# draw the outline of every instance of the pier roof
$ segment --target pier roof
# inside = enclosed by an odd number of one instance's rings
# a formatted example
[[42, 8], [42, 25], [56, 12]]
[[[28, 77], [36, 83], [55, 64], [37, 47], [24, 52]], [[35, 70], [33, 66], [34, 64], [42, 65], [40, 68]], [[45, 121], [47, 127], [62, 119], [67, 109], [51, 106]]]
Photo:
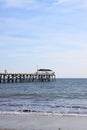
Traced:
[[47, 69], [38, 69], [38, 71], [51, 71], [53, 70]]

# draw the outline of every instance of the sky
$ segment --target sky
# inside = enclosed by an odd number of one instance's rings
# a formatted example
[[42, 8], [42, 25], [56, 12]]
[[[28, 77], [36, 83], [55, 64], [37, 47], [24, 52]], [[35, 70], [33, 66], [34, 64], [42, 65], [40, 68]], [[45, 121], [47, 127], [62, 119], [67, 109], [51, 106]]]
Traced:
[[23, 72], [32, 73], [37, 71], [37, 65], [39, 69], [42, 68], [53, 69], [51, 70], [55, 71], [57, 77], [62, 78], [87, 78], [87, 0], [33, 0], [0, 0], [0, 72], [2, 72], [6, 69], [9, 72]]

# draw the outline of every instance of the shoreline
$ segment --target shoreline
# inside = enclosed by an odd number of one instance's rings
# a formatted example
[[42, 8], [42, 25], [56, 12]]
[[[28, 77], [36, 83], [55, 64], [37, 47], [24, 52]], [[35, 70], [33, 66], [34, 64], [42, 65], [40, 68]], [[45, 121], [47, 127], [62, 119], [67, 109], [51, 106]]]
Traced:
[[34, 112], [32, 111], [28, 112], [18, 111], [0, 111], [0, 115], [32, 115], [45, 116], [57, 116], [64, 117], [62, 116], [67, 117], [87, 117], [87, 114], [78, 114], [66, 113], [68, 114], [64, 113], [59, 113], [45, 112], [38, 112], [34, 111]]
[[48, 114], [46, 113], [42, 114], [44, 113], [29, 112], [31, 113], [18, 112], [12, 113], [14, 112], [3, 112], [1, 113], [0, 111], [0, 129], [5, 130], [60, 130], [58, 129], [63, 130], [87, 130], [87, 115], [85, 116], [79, 115], [81, 116], [75, 115], [56, 114], [56, 115], [52, 113], [48, 113]]

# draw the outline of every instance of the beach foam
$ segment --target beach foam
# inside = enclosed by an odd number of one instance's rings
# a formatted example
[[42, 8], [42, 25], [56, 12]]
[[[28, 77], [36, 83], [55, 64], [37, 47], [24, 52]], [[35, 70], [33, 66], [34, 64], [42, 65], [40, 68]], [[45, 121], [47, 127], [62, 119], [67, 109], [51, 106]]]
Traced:
[[32, 115], [30, 114], [35, 115], [48, 116], [52, 115], [53, 116], [59, 116], [72, 117], [87, 117], [87, 114], [67, 114], [59, 113], [55, 113], [49, 112], [51, 113], [43, 112], [45, 113], [41, 112], [38, 112], [34, 111], [36, 112], [32, 111], [28, 112], [19, 111], [15, 111], [11, 112], [10, 110], [10, 112], [4, 111], [0, 111], [0, 115]]

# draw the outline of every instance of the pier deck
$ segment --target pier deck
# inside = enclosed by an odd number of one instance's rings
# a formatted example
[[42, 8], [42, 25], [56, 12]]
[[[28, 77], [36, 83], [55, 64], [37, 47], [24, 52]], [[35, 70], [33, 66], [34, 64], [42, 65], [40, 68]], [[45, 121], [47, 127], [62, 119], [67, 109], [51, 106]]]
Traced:
[[44, 71], [46, 72], [42, 71], [38, 71], [35, 73], [10, 73], [6, 72], [0, 73], [0, 83], [13, 83], [24, 82], [28, 82], [41, 81], [42, 82], [51, 81], [55, 80], [55, 74], [56, 73], [52, 72]]

